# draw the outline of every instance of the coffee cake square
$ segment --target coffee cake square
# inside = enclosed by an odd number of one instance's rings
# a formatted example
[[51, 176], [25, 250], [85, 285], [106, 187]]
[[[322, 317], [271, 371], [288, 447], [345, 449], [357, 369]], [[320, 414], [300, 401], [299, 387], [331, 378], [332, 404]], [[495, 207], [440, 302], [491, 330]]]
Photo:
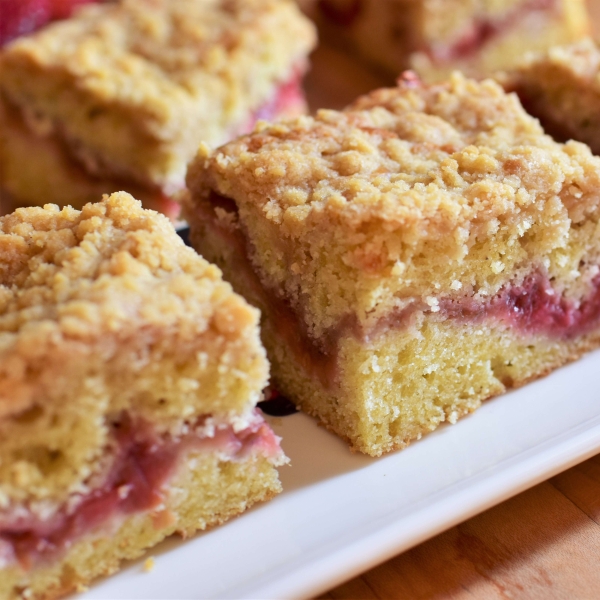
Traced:
[[192, 242], [204, 256], [220, 265], [233, 286], [263, 311], [262, 330], [277, 388], [360, 451], [375, 456], [404, 446], [446, 421], [453, 423], [491, 397], [545, 374], [598, 345], [600, 320], [600, 161], [581, 143], [556, 144], [523, 109], [515, 95], [506, 94], [495, 81], [477, 82], [456, 74], [447, 82], [425, 86], [411, 73], [406, 73], [396, 88], [373, 91], [343, 111], [320, 110], [317, 115], [265, 126], [213, 152], [203, 147], [190, 168], [185, 213], [192, 227]]
[[20, 209], [0, 219], [0, 598], [54, 598], [83, 587], [95, 577], [116, 571], [122, 561], [135, 558], [176, 531], [185, 536], [223, 521], [282, 490], [275, 466], [286, 462], [277, 439], [256, 408], [270, 371], [258, 330], [258, 312], [221, 280], [221, 272], [184, 245], [166, 217], [142, 208], [130, 195], [120, 192], [79, 210], [50, 206]]
[[201, 141], [214, 146], [250, 129], [257, 119], [296, 115], [306, 110], [300, 83], [315, 39], [313, 26], [290, 0], [125, 0], [85, 7], [70, 18], [9, 44], [0, 54], [0, 166], [3, 187], [21, 204], [42, 205], [47, 202], [79, 206], [108, 192], [125, 189], [149, 201], [156, 201], [183, 188], [186, 167]]

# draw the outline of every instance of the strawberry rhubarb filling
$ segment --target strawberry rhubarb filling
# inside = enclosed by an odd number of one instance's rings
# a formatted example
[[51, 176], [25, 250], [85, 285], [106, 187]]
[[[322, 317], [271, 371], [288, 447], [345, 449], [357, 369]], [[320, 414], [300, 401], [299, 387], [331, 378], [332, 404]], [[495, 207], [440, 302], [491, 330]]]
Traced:
[[130, 418], [126, 414], [112, 424], [111, 448], [114, 457], [112, 463], [101, 484], [95, 486], [88, 493], [74, 496], [61, 508], [45, 518], [22, 506], [0, 512], [0, 565], [20, 564], [24, 569], [42, 563], [69, 549], [78, 540], [100, 528], [106, 530], [117, 526], [122, 519], [135, 514], [151, 512], [158, 529], [170, 525], [173, 517], [165, 507], [169, 485], [178, 471], [179, 467], [190, 453], [217, 453], [222, 461], [243, 461], [254, 456], [262, 456], [276, 464], [282, 464], [284, 457], [277, 438], [257, 410], [249, 425], [241, 431], [235, 431], [231, 425], [215, 424], [210, 417], [200, 418], [184, 435], [177, 437], [158, 434], [149, 422]]
[[103, 0], [0, 0], [0, 47], [21, 35], [32, 33], [51, 21], [69, 17], [75, 9], [82, 5]]
[[[229, 264], [229, 269], [243, 279], [243, 287], [252, 294], [252, 298], [266, 314], [276, 334], [292, 353], [299, 364], [309, 375], [317, 377], [327, 389], [336, 385], [338, 372], [337, 361], [340, 339], [351, 336], [365, 344], [373, 343], [380, 337], [393, 330], [401, 330], [410, 326], [417, 314], [425, 314], [440, 320], [450, 320], [462, 324], [490, 323], [507, 327], [524, 337], [542, 336], [547, 338], [567, 340], [590, 332], [600, 324], [600, 275], [596, 276], [587, 295], [579, 300], [567, 298], [553, 288], [552, 282], [543, 269], [533, 266], [528, 276], [517, 282], [507, 282], [494, 297], [485, 298], [474, 296], [446, 296], [405, 299], [402, 307], [391, 311], [386, 315], [370, 320], [368, 325], [361, 323], [356, 315], [348, 314], [316, 340], [310, 336], [302, 314], [279, 291], [266, 287], [260, 279], [251, 261], [252, 249], [246, 235], [240, 227], [231, 225], [236, 219], [237, 208], [234, 201], [213, 192], [208, 203], [197, 208], [197, 216], [211, 231], [224, 246], [235, 250], [231, 253], [235, 264]], [[223, 211], [234, 218], [219, 219], [217, 214]]]

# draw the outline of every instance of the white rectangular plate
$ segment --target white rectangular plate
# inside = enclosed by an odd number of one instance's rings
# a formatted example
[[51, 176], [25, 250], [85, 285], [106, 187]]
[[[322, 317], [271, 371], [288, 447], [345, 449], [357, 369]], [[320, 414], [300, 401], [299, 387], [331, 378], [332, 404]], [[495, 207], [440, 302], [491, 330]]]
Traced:
[[222, 526], [184, 542], [172, 539], [152, 551], [156, 567], [146, 574], [140, 561], [129, 566], [123, 572], [94, 586], [85, 596], [85, 600], [100, 599], [300, 598], [315, 595], [543, 480], [600, 451], [600, 352], [596, 352], [538, 382], [493, 400], [454, 426], [445, 426], [402, 451], [377, 459], [351, 454], [343, 443], [302, 414], [273, 420], [275, 430], [283, 437], [283, 446], [293, 465], [280, 470], [285, 492], [271, 502], [258, 507]]

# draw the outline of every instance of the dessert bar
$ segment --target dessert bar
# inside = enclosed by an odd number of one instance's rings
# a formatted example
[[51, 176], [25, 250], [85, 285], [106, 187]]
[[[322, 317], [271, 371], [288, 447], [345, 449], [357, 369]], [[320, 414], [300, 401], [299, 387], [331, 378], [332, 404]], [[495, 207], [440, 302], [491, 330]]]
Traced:
[[82, 587], [95, 577], [116, 571], [123, 560], [135, 558], [175, 531], [185, 536], [222, 522], [281, 491], [276, 466], [286, 462], [277, 438], [255, 407], [268, 378], [268, 363], [258, 333], [258, 313], [221, 280], [221, 272], [184, 245], [166, 217], [145, 209], [128, 194], [121, 192], [77, 210], [50, 205], [20, 209], [0, 219], [0, 598], [53, 598]]
[[317, 0], [300, 1], [302, 6], [322, 25], [324, 42], [342, 38], [348, 48], [364, 58], [396, 75], [406, 68], [413, 67], [426, 80], [441, 80], [456, 68], [473, 77], [481, 77], [516, 64], [527, 51], [545, 49], [552, 45], [575, 41], [589, 31], [588, 17], [584, 0], [503, 0], [491, 2], [487, 0]]
[[453, 423], [491, 397], [546, 374], [600, 343], [600, 159], [578, 142], [555, 143], [523, 109], [515, 95], [506, 94], [493, 80], [479, 83], [456, 74], [447, 82], [425, 86], [413, 73], [406, 73], [395, 88], [376, 90], [341, 112], [321, 109], [316, 115], [259, 127], [255, 131], [212, 152], [202, 146], [188, 173], [189, 194], [184, 203], [193, 245], [207, 258], [222, 266], [225, 277], [263, 313], [262, 336], [271, 360], [274, 386], [360, 451], [374, 456], [402, 447], [446, 421]]
[[600, 50], [590, 38], [571, 45], [553, 47], [546, 52], [528, 55], [517, 69], [504, 75], [502, 81], [507, 89], [516, 91], [527, 111], [540, 120], [545, 130], [559, 141], [574, 139], [588, 144], [595, 154], [600, 154]]
[[307, 65], [307, 55], [315, 43], [314, 29], [292, 0], [127, 0], [83, 7], [74, 16], [7, 45], [0, 55], [0, 182], [18, 203], [39, 205], [49, 202], [77, 205], [99, 198], [98, 193], [126, 189], [147, 203], [162, 201], [184, 186], [186, 166], [201, 141], [215, 146], [248, 129], [259, 119], [296, 115], [306, 110], [300, 82]]

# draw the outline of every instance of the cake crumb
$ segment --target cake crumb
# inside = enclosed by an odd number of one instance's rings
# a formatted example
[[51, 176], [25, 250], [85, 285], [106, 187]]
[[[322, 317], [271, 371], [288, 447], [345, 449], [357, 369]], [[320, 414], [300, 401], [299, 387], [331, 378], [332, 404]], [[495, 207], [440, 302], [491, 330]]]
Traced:
[[150, 556], [144, 561], [144, 565], [143, 568], [144, 572], [149, 573], [154, 570], [155, 566], [155, 561], [154, 557]]
[[458, 421], [459, 415], [457, 411], [452, 411], [448, 416], [447, 418], [448, 422], [452, 424], [456, 424]]

